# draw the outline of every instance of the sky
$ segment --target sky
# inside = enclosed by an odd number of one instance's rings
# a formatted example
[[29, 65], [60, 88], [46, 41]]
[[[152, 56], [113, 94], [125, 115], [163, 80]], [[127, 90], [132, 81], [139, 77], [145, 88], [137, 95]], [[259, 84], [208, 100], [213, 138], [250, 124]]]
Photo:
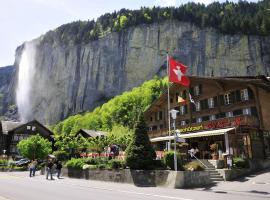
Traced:
[[[133, 9], [138, 9], [143, 6], [151, 7], [156, 6], [178, 6], [190, 1], [208, 4], [213, 2], [216, 0], [0, 0], [0, 67], [14, 64], [14, 57], [16, 48], [24, 42], [36, 38], [50, 30], [52, 30], [63, 24], [79, 20], [95, 19], [104, 13], [116, 11], [122, 8]], [[251, 1], [256, 2], [259, 0], [248, 0]], [[220, 2], [224, 2], [226, 0], [220, 0]], [[236, 2], [238, 0], [230, 0]]]

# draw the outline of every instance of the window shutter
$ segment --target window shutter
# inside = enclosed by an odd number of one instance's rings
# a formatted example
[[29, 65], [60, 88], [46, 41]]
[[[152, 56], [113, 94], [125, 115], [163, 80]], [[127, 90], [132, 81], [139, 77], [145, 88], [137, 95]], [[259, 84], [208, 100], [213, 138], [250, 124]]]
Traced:
[[187, 105], [184, 105], [185, 109], [184, 107], [185, 111], [185, 114], [189, 113], [188, 112], [187, 107], [188, 109]]
[[230, 93], [230, 104], [233, 103], [235, 103], [236, 99], [235, 96], [236, 96], [235, 92], [236, 93], [235, 91], [231, 92]]
[[215, 96], [214, 99], [214, 107], [217, 107], [218, 103], [218, 96]]
[[219, 103], [220, 105], [224, 105], [224, 95], [219, 95]]
[[249, 99], [253, 100], [254, 99], [254, 95], [252, 90], [249, 88], [248, 89], [248, 95]]
[[202, 84], [199, 84], [199, 95], [202, 94]]
[[241, 102], [241, 94], [240, 90], [236, 90], [238, 91], [235, 91], [235, 101], [237, 102]]

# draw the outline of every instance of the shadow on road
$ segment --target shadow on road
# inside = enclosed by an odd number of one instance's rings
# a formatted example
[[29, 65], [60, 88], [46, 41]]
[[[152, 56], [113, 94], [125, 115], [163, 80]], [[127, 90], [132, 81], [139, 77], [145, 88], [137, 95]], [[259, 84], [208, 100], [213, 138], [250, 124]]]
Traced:
[[260, 191], [254, 190], [248, 191], [251, 193], [261, 194], [266, 195], [270, 194], [269, 192]]

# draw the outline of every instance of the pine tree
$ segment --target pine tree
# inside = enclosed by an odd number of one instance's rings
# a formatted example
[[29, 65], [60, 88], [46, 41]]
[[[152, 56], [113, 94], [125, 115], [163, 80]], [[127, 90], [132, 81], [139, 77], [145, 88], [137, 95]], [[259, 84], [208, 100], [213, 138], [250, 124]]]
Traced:
[[156, 159], [156, 154], [150, 142], [149, 138], [147, 134], [147, 130], [145, 122], [143, 118], [141, 117], [139, 122], [137, 124], [135, 129], [135, 133], [130, 144], [129, 145], [126, 151], [126, 163], [130, 168], [131, 169], [152, 169], [153, 167], [155, 157]]

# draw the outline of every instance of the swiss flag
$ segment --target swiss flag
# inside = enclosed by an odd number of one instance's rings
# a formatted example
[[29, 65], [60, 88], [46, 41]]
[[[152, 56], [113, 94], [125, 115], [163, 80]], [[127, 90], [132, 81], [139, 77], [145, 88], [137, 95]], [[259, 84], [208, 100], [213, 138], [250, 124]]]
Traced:
[[187, 87], [190, 85], [190, 81], [186, 75], [187, 71], [187, 67], [183, 64], [177, 61], [170, 57], [169, 60], [169, 81], [172, 82], [180, 84]]

